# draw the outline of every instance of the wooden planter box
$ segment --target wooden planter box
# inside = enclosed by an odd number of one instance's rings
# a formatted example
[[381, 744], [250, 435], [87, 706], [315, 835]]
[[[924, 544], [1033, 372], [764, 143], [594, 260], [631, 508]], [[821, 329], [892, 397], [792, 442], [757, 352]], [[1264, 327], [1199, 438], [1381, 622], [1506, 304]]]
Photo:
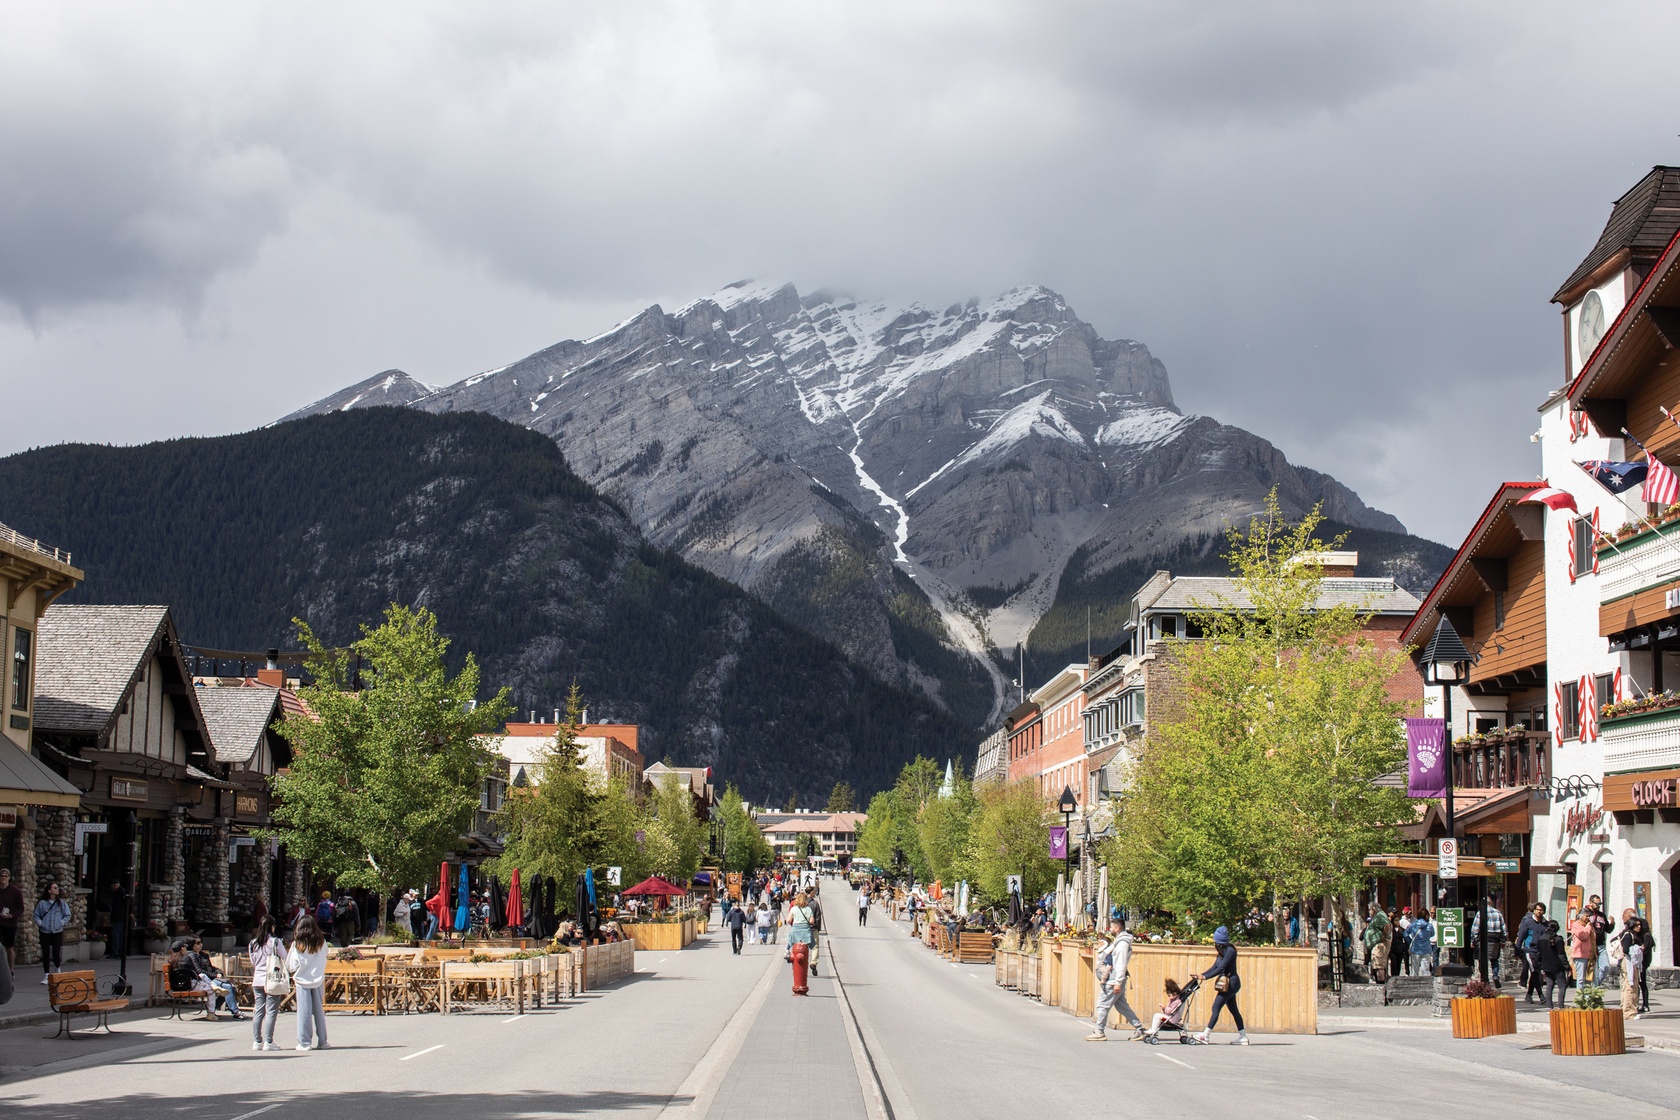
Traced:
[[1554, 1009], [1550, 1011], [1550, 1035], [1552, 1053], [1560, 1055], [1617, 1055], [1626, 1053], [1625, 1029], [1622, 1011], [1619, 1007], [1596, 1010], [1572, 1009]]
[[636, 949], [643, 951], [671, 951], [683, 949], [694, 940], [694, 924], [691, 919], [679, 922], [659, 923], [620, 923], [623, 934], [634, 942]]
[[1020, 955], [1021, 974], [1018, 989], [1026, 996], [1036, 999], [1041, 998], [1041, 988], [1040, 981], [1042, 958], [1038, 953], [1027, 953], [1023, 951]]
[[449, 961], [442, 965], [440, 983], [441, 1013], [448, 1014], [459, 1011], [463, 1005], [501, 1007], [523, 1015], [528, 1000], [526, 960], [494, 962]]
[[1517, 1033], [1515, 1003], [1512, 997], [1500, 996], [1492, 998], [1455, 998], [1449, 1001], [1453, 1038], [1480, 1038]]
[[384, 1015], [384, 958], [346, 961], [328, 960], [325, 966], [325, 984], [323, 990], [323, 1007], [324, 1011], [371, 1012], [377, 1015]]

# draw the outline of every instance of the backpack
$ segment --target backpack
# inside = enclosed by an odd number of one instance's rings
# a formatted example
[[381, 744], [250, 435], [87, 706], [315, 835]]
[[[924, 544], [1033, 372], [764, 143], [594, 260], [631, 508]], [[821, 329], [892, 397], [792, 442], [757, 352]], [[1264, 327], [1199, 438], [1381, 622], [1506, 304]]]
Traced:
[[315, 918], [318, 924], [323, 926], [332, 924], [335, 911], [332, 902], [323, 899], [316, 907]]

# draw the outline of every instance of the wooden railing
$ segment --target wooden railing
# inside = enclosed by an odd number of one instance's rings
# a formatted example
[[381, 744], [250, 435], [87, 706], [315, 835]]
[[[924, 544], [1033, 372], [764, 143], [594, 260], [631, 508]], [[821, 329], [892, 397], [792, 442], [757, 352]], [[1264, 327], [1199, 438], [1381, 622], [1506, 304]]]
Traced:
[[1487, 736], [1483, 742], [1455, 743], [1453, 750], [1453, 780], [1456, 787], [1487, 789], [1545, 786], [1551, 778], [1549, 754], [1551, 742], [1549, 733], [1515, 729]]

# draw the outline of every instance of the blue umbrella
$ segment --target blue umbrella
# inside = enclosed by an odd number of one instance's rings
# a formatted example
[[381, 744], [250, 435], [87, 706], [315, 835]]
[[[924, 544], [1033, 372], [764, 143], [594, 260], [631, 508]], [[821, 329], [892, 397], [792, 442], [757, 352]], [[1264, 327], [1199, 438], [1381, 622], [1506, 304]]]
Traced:
[[468, 915], [470, 898], [467, 867], [463, 861], [460, 870], [456, 917], [456, 927], [464, 932], [471, 929]]

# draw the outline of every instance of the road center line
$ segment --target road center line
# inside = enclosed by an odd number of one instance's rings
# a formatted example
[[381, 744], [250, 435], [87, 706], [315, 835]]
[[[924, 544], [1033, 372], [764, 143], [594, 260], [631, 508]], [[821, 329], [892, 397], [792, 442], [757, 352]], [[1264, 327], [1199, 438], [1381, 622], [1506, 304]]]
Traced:
[[233, 1120], [248, 1120], [259, 1115], [280, 1107], [282, 1102], [277, 1102], [233, 1118]]
[[400, 1061], [405, 1061], [422, 1056], [442, 1048], [445, 1044], [438, 1044], [420, 1051], [404, 1056], [398, 1059]]
[[1156, 1056], [1173, 1063], [1181, 1066], [1187, 1069], [1193, 1069], [1196, 1068], [1180, 1060], [1158, 1052], [1157, 1051]]

